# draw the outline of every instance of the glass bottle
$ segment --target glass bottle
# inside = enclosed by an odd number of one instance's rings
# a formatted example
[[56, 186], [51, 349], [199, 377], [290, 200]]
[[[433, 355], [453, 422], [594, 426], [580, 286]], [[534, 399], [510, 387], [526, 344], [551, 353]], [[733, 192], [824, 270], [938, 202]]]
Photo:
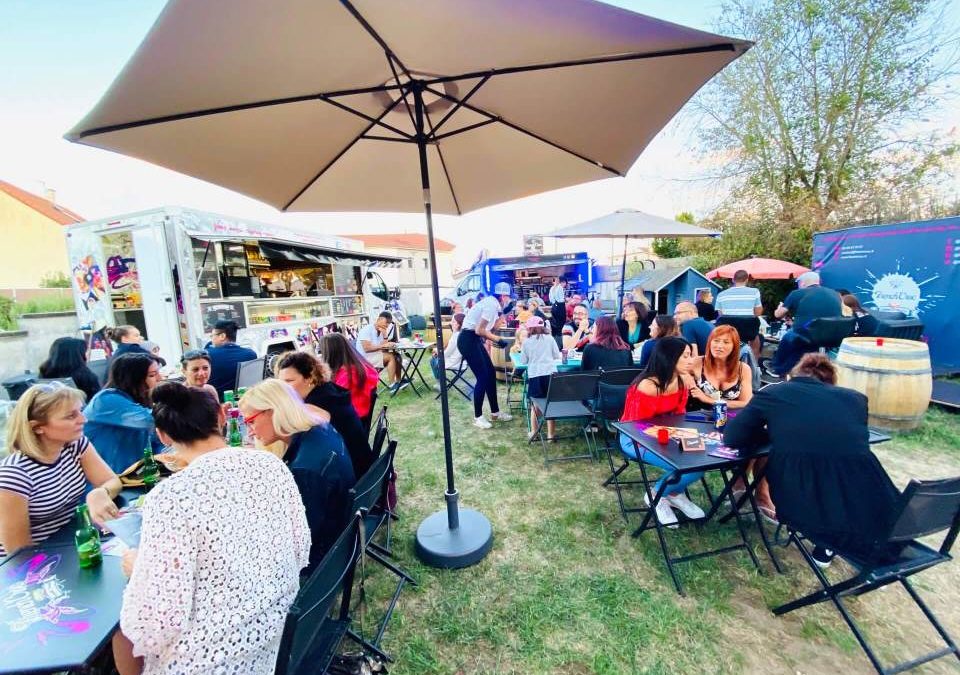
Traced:
[[228, 433], [227, 442], [230, 447], [239, 447], [243, 445], [243, 436], [240, 430], [239, 423], [239, 410], [234, 408], [229, 411]]
[[156, 485], [159, 479], [159, 467], [150, 447], [146, 447], [143, 452], [143, 456], [141, 474], [144, 485], [149, 489]]
[[81, 504], [76, 509], [78, 528], [75, 533], [75, 544], [78, 555], [79, 564], [80, 568], [90, 568], [98, 566], [102, 561], [102, 555], [99, 531], [92, 525], [86, 504]]

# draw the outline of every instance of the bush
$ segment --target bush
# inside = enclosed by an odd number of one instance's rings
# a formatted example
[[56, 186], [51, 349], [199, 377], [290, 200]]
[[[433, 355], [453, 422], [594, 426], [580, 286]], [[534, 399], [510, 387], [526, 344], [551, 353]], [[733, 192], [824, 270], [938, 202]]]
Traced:
[[61, 271], [54, 271], [42, 276], [39, 284], [41, 288], [71, 288], [71, 280]]
[[21, 303], [16, 303], [16, 316], [25, 314], [42, 313], [72, 311], [75, 306], [72, 297], [48, 297], [34, 299]]
[[16, 309], [16, 304], [9, 298], [0, 295], [0, 330], [17, 330]]

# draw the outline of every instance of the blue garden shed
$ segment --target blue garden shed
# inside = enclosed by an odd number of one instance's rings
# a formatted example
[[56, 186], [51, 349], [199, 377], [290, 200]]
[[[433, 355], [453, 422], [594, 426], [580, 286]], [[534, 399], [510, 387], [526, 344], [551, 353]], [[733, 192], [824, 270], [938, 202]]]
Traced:
[[720, 291], [721, 287], [690, 266], [684, 267], [645, 270], [638, 274], [627, 279], [624, 285], [625, 292], [630, 292], [638, 286], [643, 288], [652, 308], [660, 314], [672, 313], [677, 303], [685, 301], [695, 302], [698, 292], [703, 289], [710, 289], [714, 295]]

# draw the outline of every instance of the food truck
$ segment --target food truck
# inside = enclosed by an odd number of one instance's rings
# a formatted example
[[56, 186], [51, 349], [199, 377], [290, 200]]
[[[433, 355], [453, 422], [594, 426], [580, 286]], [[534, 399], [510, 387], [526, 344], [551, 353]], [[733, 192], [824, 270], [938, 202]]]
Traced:
[[443, 299], [442, 304], [448, 307], [455, 301], [465, 305], [468, 300], [476, 300], [479, 294], [490, 295], [498, 282], [508, 282], [518, 298], [528, 298], [534, 291], [546, 302], [550, 288], [556, 278], [562, 276], [568, 280], [567, 292], [580, 294], [586, 299], [593, 285], [593, 262], [585, 252], [548, 255], [489, 258], [482, 253], [453, 291]]
[[292, 348], [309, 348], [327, 331], [342, 332], [353, 338], [360, 327], [384, 310], [391, 310], [401, 327], [407, 320], [396, 291], [389, 290], [379, 271], [399, 267], [401, 259], [365, 253], [359, 241], [322, 235], [178, 207], [164, 208], [72, 225], [65, 229], [73, 289], [80, 326], [91, 333], [91, 348], [110, 348], [103, 335], [104, 327], [127, 324], [138, 327], [145, 338], [159, 345], [161, 355], [175, 363], [184, 351], [206, 345], [217, 320], [234, 320], [240, 328], [237, 341], [265, 357]]

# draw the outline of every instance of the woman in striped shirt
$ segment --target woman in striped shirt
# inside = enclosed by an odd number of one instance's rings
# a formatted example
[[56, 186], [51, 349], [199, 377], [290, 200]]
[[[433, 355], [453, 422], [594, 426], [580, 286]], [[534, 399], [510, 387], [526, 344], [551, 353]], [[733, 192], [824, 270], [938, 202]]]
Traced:
[[96, 487], [86, 495], [86, 501], [93, 519], [100, 523], [118, 515], [113, 499], [121, 489], [120, 481], [83, 434], [84, 417], [81, 411], [84, 400], [83, 392], [57, 383], [33, 385], [20, 398], [8, 422], [7, 443], [10, 454], [0, 462], [0, 557], [25, 546], [42, 542], [72, 520], [75, 508], [81, 502], [88, 482]]

